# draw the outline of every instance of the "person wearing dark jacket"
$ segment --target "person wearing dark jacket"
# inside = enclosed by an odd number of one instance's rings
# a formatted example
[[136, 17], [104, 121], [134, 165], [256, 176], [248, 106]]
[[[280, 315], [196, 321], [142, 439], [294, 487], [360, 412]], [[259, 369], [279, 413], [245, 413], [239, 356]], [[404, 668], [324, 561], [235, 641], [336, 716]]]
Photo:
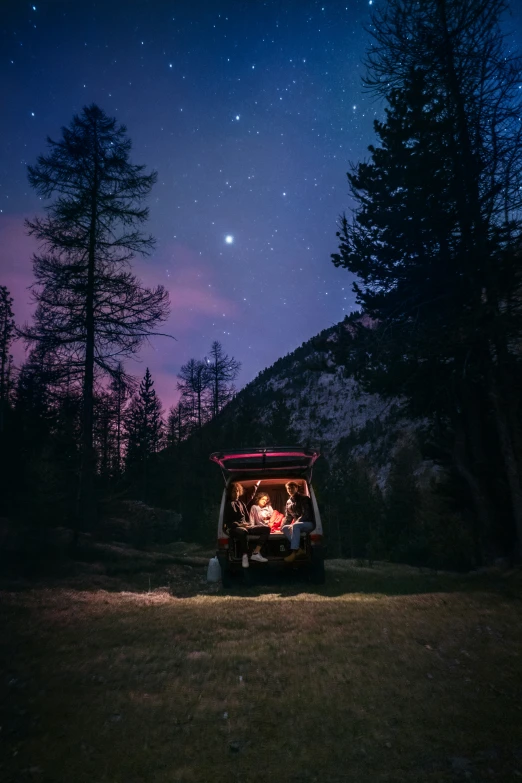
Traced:
[[291, 554], [284, 558], [285, 562], [291, 563], [298, 557], [306, 554], [304, 550], [300, 547], [300, 541], [301, 533], [305, 533], [309, 532], [315, 528], [312, 505], [310, 498], [306, 495], [300, 493], [298, 484], [294, 482], [288, 482], [285, 487], [289, 495], [286, 505], [285, 516], [282, 527], [282, 531], [290, 542]]
[[252, 554], [251, 560], [264, 563], [268, 560], [261, 555], [261, 549], [268, 539], [270, 532], [270, 527], [266, 525], [255, 525], [250, 522], [248, 508], [251, 504], [260, 482], [255, 485], [252, 496], [246, 505], [240, 498], [243, 493], [243, 486], [236, 482], [231, 484], [224, 511], [223, 526], [230, 537], [238, 540], [242, 557], [242, 566], [245, 568], [249, 567], [248, 550], [248, 535], [259, 535], [259, 541]]

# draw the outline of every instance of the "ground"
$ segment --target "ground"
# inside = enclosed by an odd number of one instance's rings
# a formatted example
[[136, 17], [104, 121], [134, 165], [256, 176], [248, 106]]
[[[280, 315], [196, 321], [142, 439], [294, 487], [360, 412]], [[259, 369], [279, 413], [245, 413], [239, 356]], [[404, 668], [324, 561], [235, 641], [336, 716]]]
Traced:
[[202, 555], [180, 544], [177, 551], [155, 555], [113, 551], [103, 564], [94, 561], [52, 577], [48, 574], [5, 580], [0, 597], [2, 684], [0, 779], [5, 783], [31, 781], [38, 783], [260, 783], [286, 781], [293, 783], [387, 782], [522, 781], [522, 665], [521, 580], [518, 572], [461, 575], [420, 573], [415, 569], [378, 564], [372, 569], [339, 561], [328, 562], [326, 586], [312, 588], [292, 574], [283, 579], [253, 579], [251, 585], [225, 593], [219, 585], [206, 585]]

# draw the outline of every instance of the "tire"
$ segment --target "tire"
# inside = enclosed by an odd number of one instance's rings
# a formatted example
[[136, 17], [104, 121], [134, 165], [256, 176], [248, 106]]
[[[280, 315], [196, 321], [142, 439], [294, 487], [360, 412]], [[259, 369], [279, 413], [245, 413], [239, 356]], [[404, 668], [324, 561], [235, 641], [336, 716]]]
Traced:
[[222, 585], [224, 589], [232, 587], [232, 574], [230, 569], [230, 565], [227, 559], [224, 558], [219, 560], [221, 568], [221, 573]]
[[325, 574], [324, 555], [322, 551], [312, 553], [312, 562], [309, 568], [309, 579], [312, 584], [321, 585], [325, 584]]

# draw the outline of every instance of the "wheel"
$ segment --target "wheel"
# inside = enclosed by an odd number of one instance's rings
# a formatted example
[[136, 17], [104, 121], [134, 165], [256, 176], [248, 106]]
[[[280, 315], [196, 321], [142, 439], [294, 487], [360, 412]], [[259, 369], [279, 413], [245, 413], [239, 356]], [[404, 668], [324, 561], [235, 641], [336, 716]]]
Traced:
[[309, 568], [309, 578], [311, 583], [314, 584], [321, 585], [325, 583], [325, 572], [324, 557], [322, 552], [312, 552], [312, 562]]
[[225, 588], [230, 588], [232, 585], [232, 574], [230, 569], [230, 565], [227, 559], [223, 558], [219, 558], [221, 568], [221, 572], [222, 586]]

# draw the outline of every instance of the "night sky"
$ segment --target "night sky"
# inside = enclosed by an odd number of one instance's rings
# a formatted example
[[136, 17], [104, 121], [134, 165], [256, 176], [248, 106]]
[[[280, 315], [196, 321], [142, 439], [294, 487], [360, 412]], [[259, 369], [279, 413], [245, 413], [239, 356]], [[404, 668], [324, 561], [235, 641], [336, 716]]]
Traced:
[[[47, 151], [45, 137], [60, 138], [60, 131], [84, 105], [95, 103], [126, 126], [133, 145], [131, 160], [158, 171], [158, 182], [149, 201], [150, 220], [146, 227], [158, 240], [153, 257], [134, 261], [134, 269], [147, 285], [164, 284], [171, 293], [172, 313], [166, 328], [178, 342], [158, 337], [140, 351], [140, 364], [127, 362], [128, 370], [141, 377], [148, 364], [165, 407], [175, 401], [176, 372], [190, 357], [203, 358], [214, 339], [243, 364], [237, 384], [240, 388], [268, 365], [326, 327], [337, 322], [354, 307], [350, 274], [332, 266], [328, 256], [337, 249], [335, 233], [338, 215], [350, 207], [346, 175], [350, 161], [360, 160], [373, 140], [372, 121], [383, 108], [360, 87], [371, 9], [384, 0], [347, 0], [343, 2], [219, 0], [123, 0], [48, 0], [34, 4], [19, 0], [2, 1], [1, 48], [0, 281], [11, 289], [18, 323], [29, 317], [32, 240], [25, 236], [23, 220], [40, 212], [43, 204], [28, 186], [26, 167]], [[520, 28], [520, 10], [517, 3], [515, 25]]]

